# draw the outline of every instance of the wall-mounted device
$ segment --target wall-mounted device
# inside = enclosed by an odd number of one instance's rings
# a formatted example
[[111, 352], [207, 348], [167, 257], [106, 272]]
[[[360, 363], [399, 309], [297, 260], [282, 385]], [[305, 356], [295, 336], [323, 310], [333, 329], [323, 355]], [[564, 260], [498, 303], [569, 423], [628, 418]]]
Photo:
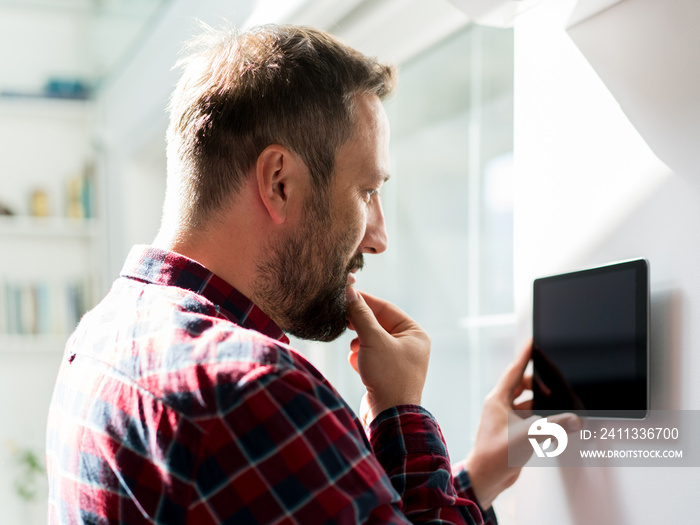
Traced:
[[533, 298], [533, 412], [544, 416], [564, 412], [571, 412], [590, 417], [645, 418], [649, 409], [649, 265], [645, 259], [637, 259], [584, 270], [541, 278], [534, 281]]

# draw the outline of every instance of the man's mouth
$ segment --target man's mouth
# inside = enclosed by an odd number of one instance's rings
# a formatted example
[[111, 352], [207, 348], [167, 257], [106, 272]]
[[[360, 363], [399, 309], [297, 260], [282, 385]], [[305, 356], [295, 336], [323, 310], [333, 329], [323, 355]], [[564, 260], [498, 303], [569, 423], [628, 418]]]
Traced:
[[363, 268], [364, 264], [364, 259], [361, 253], [354, 256], [350, 263], [349, 267], [347, 279], [347, 285], [350, 286], [354, 285], [356, 281], [356, 273]]

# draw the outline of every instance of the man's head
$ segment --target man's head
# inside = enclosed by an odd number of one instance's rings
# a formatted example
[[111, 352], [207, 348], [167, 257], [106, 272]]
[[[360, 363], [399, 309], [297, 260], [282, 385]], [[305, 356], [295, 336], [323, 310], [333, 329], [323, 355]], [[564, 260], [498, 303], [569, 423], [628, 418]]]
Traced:
[[359, 53], [322, 31], [304, 27], [271, 25], [255, 28], [245, 32], [209, 29], [186, 45], [186, 53], [178, 64], [184, 72], [171, 98], [168, 137], [168, 193], [165, 214], [176, 216], [178, 223], [188, 230], [203, 226], [215, 215], [225, 201], [233, 197], [261, 152], [270, 144], [281, 144], [299, 155], [308, 168], [319, 195], [327, 192], [334, 168], [335, 155], [340, 147], [352, 135], [356, 95], [373, 94], [382, 99], [391, 93], [395, 86], [395, 70]]
[[389, 129], [387, 119], [378, 98], [373, 95], [360, 95], [356, 101], [356, 125], [351, 138], [342, 145], [336, 156], [334, 177], [329, 190], [330, 209], [315, 198], [309, 199], [303, 213], [302, 226], [272, 245], [270, 255], [260, 267], [255, 285], [255, 299], [287, 332], [302, 338], [326, 341], [333, 340], [345, 330], [347, 311], [345, 299], [346, 286], [353, 284], [355, 279], [353, 273], [364, 266], [363, 253], [380, 253], [386, 249], [387, 240], [379, 191], [389, 176], [389, 157], [388, 153]]
[[282, 154], [287, 167], [298, 160], [309, 186], [298, 218], [269, 233], [269, 239], [254, 239], [266, 246], [256, 263], [247, 294], [287, 332], [303, 338], [330, 340], [338, 336], [346, 326], [345, 288], [353, 279], [349, 273], [363, 266], [362, 253], [382, 252], [387, 242], [378, 190], [388, 175], [388, 124], [379, 100], [394, 91], [395, 70], [355, 51], [325, 33], [310, 28], [266, 26], [243, 33], [208, 31], [188, 46], [189, 53], [180, 63], [185, 71], [171, 99], [171, 121], [168, 133], [168, 185], [163, 222], [177, 223], [180, 234], [195, 235], [214, 224], [221, 229], [220, 217], [231, 205], [239, 206], [238, 196], [256, 176], [260, 197], [275, 218], [274, 189], [266, 197], [264, 188], [268, 169]]

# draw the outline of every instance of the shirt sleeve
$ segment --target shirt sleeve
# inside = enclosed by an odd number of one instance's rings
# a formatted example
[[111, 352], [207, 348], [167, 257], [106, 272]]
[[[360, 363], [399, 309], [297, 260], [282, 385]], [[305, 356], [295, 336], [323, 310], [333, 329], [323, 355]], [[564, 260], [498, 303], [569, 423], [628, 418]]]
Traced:
[[[459, 497], [453, 487], [449, 461], [434, 420], [421, 409], [415, 407], [404, 422], [391, 423], [397, 418], [384, 417], [371, 441], [379, 446], [374, 452], [359, 421], [339, 395], [325, 382], [303, 370], [289, 369], [250, 378], [242, 392], [220, 393], [219, 403], [226, 408], [217, 419], [201, 424], [206, 433], [195, 484], [198, 496], [188, 510], [189, 523], [266, 523], [276, 521], [308, 524], [329, 523], [405, 524], [410, 523], [481, 524], [481, 517], [477, 505]], [[407, 444], [396, 448], [397, 441]]]
[[474, 491], [467, 471], [463, 462], [453, 465], [452, 469], [453, 473], [455, 489], [460, 496], [474, 502], [478, 505], [484, 520], [484, 525], [497, 525], [497, 519], [493, 507], [489, 507], [488, 509], [484, 509], [478, 501]]
[[244, 387], [219, 392], [220, 416], [200, 424], [206, 433], [195, 484], [198, 496], [188, 511], [189, 523], [267, 523], [278, 522], [311, 524], [334, 523], [409, 523], [401, 511], [401, 501], [372, 452], [361, 425], [339, 395], [322, 379], [302, 369], [288, 368], [257, 372], [239, 383]]
[[412, 522], [449, 523], [460, 523], [494, 525], [498, 522], [491, 508], [485, 513], [479, 508], [467, 474], [464, 469], [457, 469], [458, 477], [453, 479], [449, 456], [439, 427], [433, 416], [421, 406], [404, 405], [384, 411], [371, 422], [368, 431], [372, 446], [379, 461], [387, 473], [394, 487], [399, 493], [404, 504], [403, 511]]

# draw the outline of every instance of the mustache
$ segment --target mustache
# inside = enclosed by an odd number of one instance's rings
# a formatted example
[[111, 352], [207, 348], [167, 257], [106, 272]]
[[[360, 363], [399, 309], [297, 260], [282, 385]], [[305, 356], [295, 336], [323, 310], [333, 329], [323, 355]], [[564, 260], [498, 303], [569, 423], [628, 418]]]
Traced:
[[348, 264], [347, 268], [347, 272], [357, 269], [359, 271], [363, 269], [364, 265], [364, 258], [362, 253], [358, 253], [352, 258]]

